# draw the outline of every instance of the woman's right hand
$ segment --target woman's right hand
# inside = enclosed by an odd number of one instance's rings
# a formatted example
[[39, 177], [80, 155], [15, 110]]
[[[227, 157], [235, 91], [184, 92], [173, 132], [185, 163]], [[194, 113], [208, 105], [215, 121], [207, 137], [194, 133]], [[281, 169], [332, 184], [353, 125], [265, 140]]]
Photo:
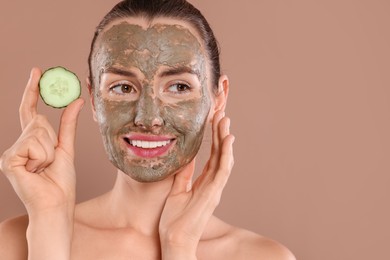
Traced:
[[72, 211], [74, 207], [75, 199], [75, 188], [74, 143], [78, 116], [84, 102], [81, 98], [70, 104], [62, 113], [58, 136], [46, 118], [46, 117], [37, 113], [37, 105], [39, 97], [39, 90], [38, 85], [41, 74], [40, 69], [34, 68], [31, 72], [30, 78], [25, 89], [19, 111], [22, 133], [18, 139], [11, 148], [4, 152], [0, 159], [0, 169], [10, 181], [14, 189], [26, 208], [29, 215], [60, 208]]

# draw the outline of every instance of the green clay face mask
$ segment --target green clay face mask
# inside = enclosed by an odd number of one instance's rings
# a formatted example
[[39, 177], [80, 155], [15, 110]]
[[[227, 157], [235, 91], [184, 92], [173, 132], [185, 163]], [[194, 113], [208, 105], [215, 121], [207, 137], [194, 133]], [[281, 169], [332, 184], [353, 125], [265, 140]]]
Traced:
[[[141, 182], [151, 182], [161, 180], [179, 171], [194, 159], [201, 144], [211, 105], [211, 94], [207, 85], [207, 79], [206, 56], [201, 45], [195, 36], [186, 27], [178, 25], [157, 24], [145, 29], [138, 25], [122, 22], [109, 28], [100, 35], [94, 53], [92, 65], [94, 76], [95, 90], [93, 91], [96, 116], [106, 150], [112, 163], [119, 169], [134, 179]], [[145, 135], [149, 136], [169, 138], [169, 142], [167, 151], [157, 156], [141, 156], [133, 152], [136, 139]], [[125, 83], [130, 85], [134, 91], [122, 91]], [[189, 87], [182, 90], [182, 85], [176, 85], [184, 82]], [[114, 91], [119, 88], [119, 93]], [[115, 85], [118, 81], [121, 85]]]

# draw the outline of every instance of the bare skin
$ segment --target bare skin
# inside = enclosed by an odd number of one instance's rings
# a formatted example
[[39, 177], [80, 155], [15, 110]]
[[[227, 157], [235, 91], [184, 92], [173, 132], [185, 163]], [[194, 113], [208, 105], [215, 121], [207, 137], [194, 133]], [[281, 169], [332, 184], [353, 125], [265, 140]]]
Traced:
[[[81, 222], [76, 216], [75, 223], [74, 238], [72, 252], [72, 259], [102, 259], [106, 260], [135, 259], [161, 259], [159, 253], [159, 242], [154, 238], [132, 229], [120, 228], [122, 229], [93, 227]], [[198, 245], [197, 254], [198, 259], [221, 259], [244, 260], [251, 259], [284, 260], [295, 260], [295, 258], [287, 248], [277, 242], [249, 231], [234, 227], [223, 222], [219, 218], [212, 217]], [[26, 230], [28, 223], [28, 218], [26, 215], [3, 222], [0, 226], [1, 236], [0, 255], [3, 259], [16, 260], [23, 260], [27, 259], [27, 251]], [[86, 214], [89, 220], [91, 216]]]
[[[59, 134], [57, 134], [44, 117], [37, 112], [39, 69], [34, 69], [25, 91], [20, 110], [21, 123], [23, 132], [17, 142], [2, 155], [0, 163], [1, 169], [10, 181], [18, 195], [26, 207], [28, 215], [6, 221], [0, 224], [0, 259], [18, 260], [23, 259], [38, 260], [53, 259], [190, 259], [244, 259], [291, 260], [295, 259], [288, 249], [276, 242], [248, 231], [229, 225], [212, 215], [220, 200], [222, 192], [230, 175], [233, 164], [233, 152], [232, 145], [235, 138], [229, 133], [230, 119], [223, 114], [228, 94], [228, 80], [226, 76], [222, 76], [219, 81], [219, 94], [212, 97], [210, 83], [207, 84], [209, 93], [212, 100], [206, 121], [212, 124], [213, 138], [210, 158], [201, 175], [192, 183], [195, 160], [185, 164], [175, 172], [158, 181], [150, 182], [140, 182], [118, 169], [117, 178], [112, 190], [98, 197], [74, 206], [75, 197], [74, 140], [78, 114], [84, 102], [79, 99], [66, 108], [62, 116]], [[160, 19], [155, 23], [180, 24], [192, 31], [192, 27], [170, 19]], [[99, 118], [99, 111], [95, 110], [95, 96], [91, 93], [91, 101], [96, 120]], [[141, 19], [128, 20], [128, 22], [148, 27]], [[160, 82], [157, 76], [154, 82]]]

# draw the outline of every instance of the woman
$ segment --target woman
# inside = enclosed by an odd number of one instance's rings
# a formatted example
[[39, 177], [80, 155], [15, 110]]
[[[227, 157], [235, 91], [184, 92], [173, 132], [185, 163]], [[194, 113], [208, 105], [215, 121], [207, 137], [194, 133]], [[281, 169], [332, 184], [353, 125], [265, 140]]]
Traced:
[[[200, 12], [184, 0], [165, 0], [142, 1], [122, 1], [108, 13], [97, 28], [91, 47], [89, 61], [90, 75], [87, 81], [94, 118], [98, 124], [109, 159], [118, 169], [117, 178], [112, 190], [98, 197], [75, 206], [74, 141], [78, 114], [85, 102], [81, 99], [76, 100], [64, 110], [58, 136], [45, 118], [37, 112], [39, 69], [33, 69], [23, 97], [20, 109], [20, 118], [23, 131], [19, 139], [1, 158], [1, 169], [8, 178], [27, 209], [28, 215], [1, 223], [0, 234], [0, 259], [219, 259], [295, 259], [288, 250], [276, 242], [250, 232], [231, 226], [212, 215], [219, 201], [233, 165], [232, 145], [235, 138], [229, 133], [230, 120], [224, 114], [229, 87], [228, 78], [220, 73], [218, 48], [212, 31]], [[192, 184], [195, 158], [200, 146], [207, 123], [212, 123], [213, 138], [210, 158], [199, 178]]]

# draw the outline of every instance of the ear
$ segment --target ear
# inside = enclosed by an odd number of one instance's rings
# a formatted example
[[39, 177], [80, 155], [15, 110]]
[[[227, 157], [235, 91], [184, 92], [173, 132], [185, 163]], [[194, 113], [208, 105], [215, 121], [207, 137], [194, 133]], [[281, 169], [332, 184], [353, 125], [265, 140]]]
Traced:
[[89, 78], [87, 76], [86, 81], [90, 97], [90, 101], [93, 115], [93, 118], [95, 122], [97, 121], [95, 105], [94, 100], [94, 95], [91, 82]]
[[215, 100], [214, 112], [218, 111], [219, 110], [225, 110], [226, 105], [229, 91], [229, 80], [227, 76], [228, 75], [221, 75], [218, 82], [218, 92], [216, 93]]

